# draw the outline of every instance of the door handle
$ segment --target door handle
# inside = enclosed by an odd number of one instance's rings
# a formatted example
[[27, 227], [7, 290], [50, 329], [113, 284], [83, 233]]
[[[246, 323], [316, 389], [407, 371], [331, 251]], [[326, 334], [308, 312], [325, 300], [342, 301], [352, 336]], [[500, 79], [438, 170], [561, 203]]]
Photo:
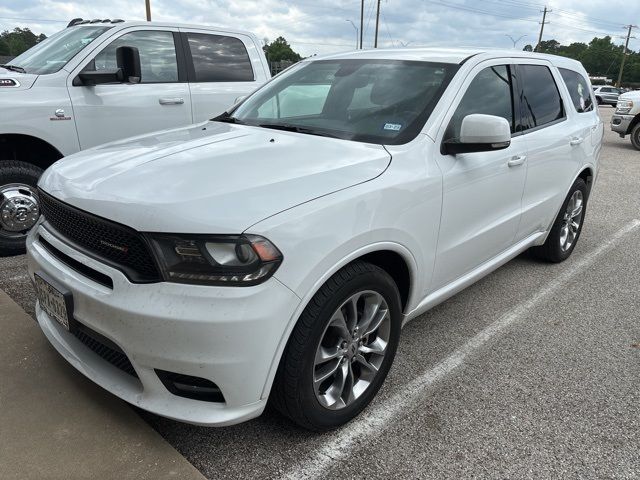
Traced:
[[177, 105], [184, 104], [184, 99], [182, 98], [177, 97], [175, 98], [159, 98], [159, 101], [160, 105]]
[[523, 155], [518, 155], [520, 156], [515, 156], [510, 159], [507, 163], [509, 167], [513, 167], [521, 165], [525, 162], [527, 156]]
[[580, 137], [573, 137], [570, 141], [570, 145], [572, 146], [576, 146], [580, 144], [584, 141], [584, 138]]

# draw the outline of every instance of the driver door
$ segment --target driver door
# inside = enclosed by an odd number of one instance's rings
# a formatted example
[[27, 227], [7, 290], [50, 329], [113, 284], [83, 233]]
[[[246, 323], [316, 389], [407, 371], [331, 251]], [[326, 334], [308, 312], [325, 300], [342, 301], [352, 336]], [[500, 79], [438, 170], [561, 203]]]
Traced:
[[512, 246], [518, 229], [522, 208], [522, 197], [525, 183], [527, 150], [522, 137], [515, 132], [519, 117], [514, 106], [511, 69], [509, 65], [501, 64], [494, 65], [483, 63], [470, 74], [440, 131], [439, 142], [459, 137], [462, 120], [466, 115], [477, 113], [505, 117], [511, 124], [512, 137], [510, 146], [506, 149], [453, 155], [441, 154], [437, 155], [437, 162], [443, 174], [443, 203], [432, 291], [450, 283]]
[[[176, 53], [176, 33], [168, 30], [150, 29], [125, 33], [104, 48], [69, 77], [68, 86], [81, 148], [84, 149], [108, 142], [164, 129], [178, 127], [192, 123], [191, 101], [189, 88], [183, 68], [179, 68], [182, 60]], [[121, 46], [137, 47], [139, 52], [142, 72], [141, 82], [137, 84], [123, 83], [102, 84], [93, 86], [73, 86], [72, 81], [81, 70], [107, 70], [116, 68], [115, 50]]]

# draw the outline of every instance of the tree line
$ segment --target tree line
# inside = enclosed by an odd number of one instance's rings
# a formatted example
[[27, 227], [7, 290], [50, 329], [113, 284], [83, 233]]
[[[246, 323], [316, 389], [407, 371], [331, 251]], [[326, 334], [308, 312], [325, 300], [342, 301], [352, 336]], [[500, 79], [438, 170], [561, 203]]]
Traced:
[[[568, 45], [562, 45], [556, 40], [548, 40], [540, 42], [537, 51], [566, 57], [580, 61], [591, 76], [605, 76], [616, 81], [619, 73], [623, 54], [624, 46], [614, 44], [610, 36], [606, 36], [602, 38], [595, 37], [588, 43], [575, 42]], [[640, 87], [640, 53], [628, 49], [622, 79], [622, 86]], [[527, 45], [524, 50], [532, 51], [532, 45]]]
[[12, 31], [6, 30], [0, 33], [0, 56], [6, 56], [13, 57], [17, 56], [46, 38], [45, 34], [36, 35], [28, 28], [16, 28]]

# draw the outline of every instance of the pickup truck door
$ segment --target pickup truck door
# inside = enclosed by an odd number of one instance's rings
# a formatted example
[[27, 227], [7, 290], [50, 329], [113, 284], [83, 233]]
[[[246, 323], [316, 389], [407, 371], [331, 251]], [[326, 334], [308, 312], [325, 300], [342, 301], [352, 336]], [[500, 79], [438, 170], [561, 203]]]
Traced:
[[[120, 139], [164, 129], [178, 127], [192, 123], [191, 101], [182, 52], [180, 45], [179, 33], [166, 28], [145, 27], [144, 30], [126, 31], [83, 63], [69, 76], [68, 86], [81, 149]], [[139, 48], [142, 74], [141, 82], [137, 84], [125, 83], [104, 84], [92, 86], [73, 86], [73, 80], [82, 69], [91, 70], [116, 69], [115, 50], [122, 45]]]
[[234, 104], [237, 98], [246, 96], [267, 81], [269, 76], [259, 48], [250, 36], [225, 32], [212, 32], [208, 30], [188, 29], [181, 29], [191, 96], [194, 123], [207, 120], [222, 113]]

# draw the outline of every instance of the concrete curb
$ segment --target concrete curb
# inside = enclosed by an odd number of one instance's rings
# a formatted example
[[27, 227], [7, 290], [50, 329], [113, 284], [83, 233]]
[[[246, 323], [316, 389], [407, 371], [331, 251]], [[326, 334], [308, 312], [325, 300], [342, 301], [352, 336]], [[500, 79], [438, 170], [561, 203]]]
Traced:
[[18, 479], [115, 479], [119, 480], [168, 479], [202, 480], [206, 478], [124, 403], [91, 382], [65, 362], [47, 342], [34, 320], [0, 289], [0, 476], [3, 480]]

